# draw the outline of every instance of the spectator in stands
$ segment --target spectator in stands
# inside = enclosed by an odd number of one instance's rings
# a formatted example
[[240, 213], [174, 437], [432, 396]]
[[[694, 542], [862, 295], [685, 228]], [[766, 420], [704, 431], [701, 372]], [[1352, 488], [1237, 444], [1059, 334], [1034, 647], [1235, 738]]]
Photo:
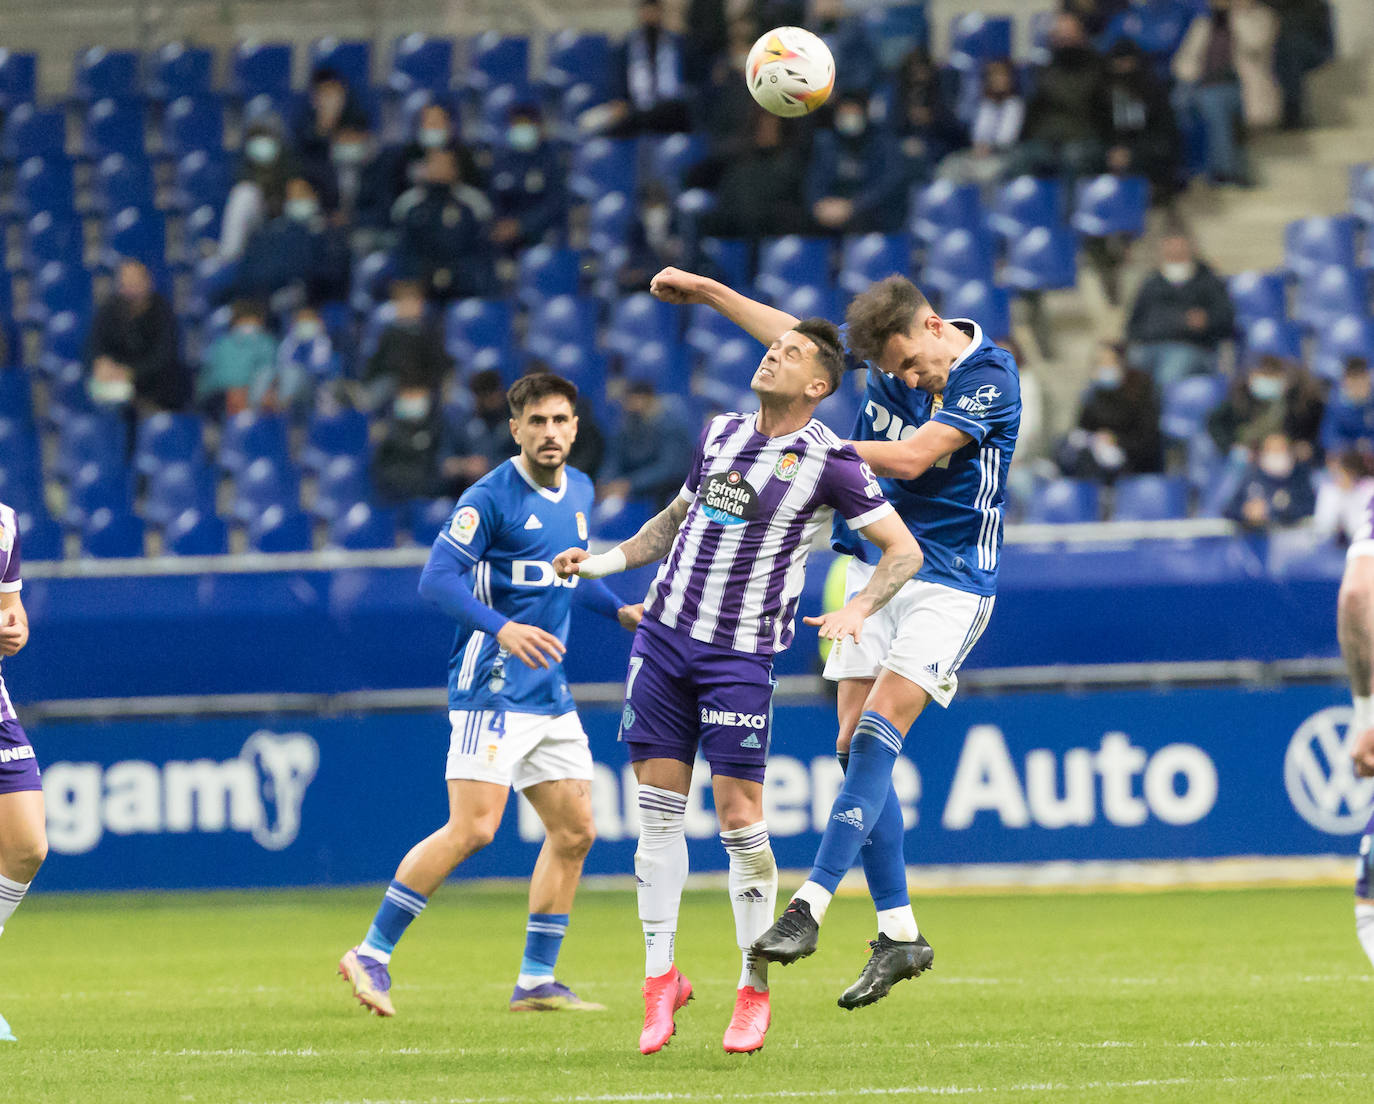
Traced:
[[288, 300], [318, 302], [347, 298], [351, 258], [346, 232], [329, 224], [322, 211], [314, 184], [301, 175], [288, 180], [283, 213], [254, 234], [247, 244], [235, 279], [236, 297], [271, 302], [278, 308], [283, 304], [275, 297], [283, 293]]
[[493, 152], [487, 192], [495, 212], [490, 239], [507, 253], [538, 243], [553, 235], [565, 234], [569, 200], [565, 185], [566, 172], [560, 150], [545, 134], [541, 112], [536, 104], [524, 104], [511, 109], [502, 141]]
[[236, 260], [241, 256], [249, 238], [269, 220], [280, 215], [285, 200], [286, 182], [294, 172], [279, 129], [272, 120], [260, 120], [248, 128], [243, 141], [243, 162], [238, 180], [229, 193], [222, 216], [219, 255], [223, 260]]
[[485, 194], [461, 179], [457, 155], [450, 149], [443, 147], [431, 150], [425, 157], [422, 173], [423, 182], [402, 195], [393, 207], [392, 220], [399, 232], [398, 253], [399, 268], [405, 275], [422, 280], [430, 296], [441, 300], [491, 293], [494, 285], [493, 266], [494, 258], [489, 236], [492, 207]]
[[1123, 40], [1134, 42], [1144, 50], [1150, 66], [1160, 78], [1167, 78], [1173, 57], [1187, 27], [1185, 15], [1196, 7], [1194, 0], [1131, 0], [1112, 16], [1105, 30], [1097, 38], [1099, 49], [1108, 50]]
[[1065, 475], [1112, 483], [1118, 476], [1160, 472], [1163, 464], [1159, 395], [1149, 374], [1127, 366], [1121, 345], [1100, 341], [1090, 389], [1084, 394], [1078, 422], [1059, 449], [1059, 464]]
[[1319, 483], [1313, 515], [1313, 532], [1322, 540], [1335, 540], [1347, 545], [1368, 523], [1370, 502], [1374, 497], [1374, 457], [1367, 451], [1351, 449], [1328, 455], [1325, 477]]
[[318, 169], [323, 173], [315, 181], [323, 209], [344, 226], [372, 232], [363, 248], [364, 252], [376, 239], [376, 232], [388, 226], [391, 208], [398, 195], [399, 168], [393, 151], [377, 149], [368, 129], [344, 122], [335, 131], [327, 162]]
[[348, 85], [338, 73], [328, 67], [317, 69], [311, 76], [307, 102], [293, 129], [293, 139], [304, 173], [318, 180], [328, 175], [331, 164], [331, 150], [341, 131], [370, 131], [370, 122]]
[[1278, 22], [1272, 11], [1257, 0], [1210, 0], [1210, 9], [1194, 18], [1174, 59], [1173, 72], [1179, 84], [1177, 95], [1183, 110], [1194, 112], [1202, 122], [1206, 149], [1206, 172], [1214, 183], [1248, 186], [1253, 182], [1243, 139], [1246, 129], [1269, 126], [1278, 121], [1280, 105], [1273, 69], [1273, 52]]
[[868, 95], [857, 91], [841, 94], [834, 108], [831, 128], [820, 130], [814, 141], [807, 186], [807, 199], [810, 212], [821, 233], [894, 232], [900, 228], [905, 215], [903, 196], [905, 173], [890, 133], [870, 120]]
[[675, 214], [670, 196], [660, 182], [652, 182], [643, 189], [626, 241], [625, 260], [617, 272], [617, 285], [626, 293], [643, 290], [649, 283], [653, 275], [665, 267], [682, 263], [684, 245], [675, 222]]
[[611, 102], [585, 112], [578, 122], [585, 130], [622, 137], [688, 131], [691, 126], [688, 102], [690, 91], [686, 82], [686, 49], [681, 36], [664, 29], [662, 0], [639, 0], [639, 25], [627, 36], [616, 57], [615, 95]]
[[989, 185], [1004, 176], [1008, 160], [1020, 140], [1025, 116], [1025, 104], [1017, 88], [1017, 75], [1011, 61], [997, 58], [984, 64], [981, 75], [981, 90], [971, 130], [972, 145], [969, 149], [949, 154], [940, 165], [940, 175], [957, 181]]
[[684, 187], [714, 189], [725, 171], [736, 159], [747, 154], [752, 146], [757, 107], [741, 77], [751, 48], [758, 35], [757, 26], [751, 17], [744, 15], [732, 19], [729, 26], [729, 41], [727, 51], [711, 68], [701, 98], [704, 109], [702, 125], [707, 142], [707, 155], [696, 165], [691, 167], [684, 176]]
[[845, 0], [813, 0], [811, 14], [807, 24], [829, 47], [835, 62], [835, 92], [856, 92], [867, 93], [877, 85], [880, 75], [878, 51], [868, 34], [863, 19], [846, 11]]
[[422, 392], [437, 395], [453, 364], [443, 345], [442, 336], [437, 326], [427, 317], [424, 285], [413, 279], [397, 279], [391, 286], [392, 321], [383, 328], [376, 349], [367, 362], [363, 379], [370, 385], [375, 406], [384, 405], [387, 400], [404, 392]]
[[116, 270], [115, 291], [96, 310], [88, 339], [89, 393], [97, 403], [126, 409], [132, 419], [138, 408], [177, 411], [186, 408], [191, 398], [191, 379], [179, 355], [179, 334], [175, 315], [169, 301], [155, 289], [150, 272], [142, 262], [125, 259]]
[[1196, 258], [1191, 240], [1179, 230], [1167, 233], [1160, 241], [1160, 266], [1141, 286], [1127, 322], [1128, 355], [1133, 366], [1149, 371], [1161, 392], [1183, 377], [1215, 371], [1217, 353], [1221, 343], [1233, 335], [1234, 315], [1226, 285], [1207, 265]]
[[1104, 60], [1092, 46], [1078, 17], [1062, 11], [1056, 18], [1051, 33], [1051, 61], [1037, 74], [1034, 92], [1027, 106], [1021, 144], [1008, 162], [1007, 175], [1060, 175], [1071, 178], [1100, 171], [1110, 130]]
[[783, 132], [783, 120], [760, 109], [754, 109], [753, 139], [725, 169], [715, 190], [716, 204], [699, 222], [700, 233], [707, 236], [755, 239], [763, 237], [808, 232], [812, 225], [804, 201], [804, 171], [807, 160], [806, 145], [794, 131]]
[[268, 391], [277, 356], [277, 343], [266, 329], [267, 313], [260, 303], [250, 300], [239, 300], [232, 305], [230, 328], [213, 339], [206, 351], [196, 379], [195, 398], [198, 406], [214, 417], [231, 416], [261, 403]]
[[1374, 455], [1374, 390], [1368, 361], [1363, 358], [1350, 358], [1345, 364], [1339, 388], [1333, 388], [1327, 404], [1320, 432], [1320, 444], [1328, 456], [1354, 449], [1359, 449]]
[[1304, 461], [1312, 459], [1322, 424], [1324, 405], [1320, 384], [1304, 369], [1276, 356], [1262, 356], [1249, 372], [1235, 381], [1227, 397], [1208, 418], [1208, 429], [1222, 453], [1235, 448], [1254, 450], [1271, 434], [1282, 433]]
[[1062, 9], [1078, 18], [1088, 36], [1094, 39], [1103, 34], [1113, 19], [1120, 15], [1128, 6], [1126, 0], [1062, 0]]
[[409, 187], [424, 184], [424, 167], [429, 153], [436, 149], [449, 149], [458, 158], [459, 178], [479, 190], [485, 185], [485, 177], [473, 151], [459, 140], [452, 114], [443, 103], [431, 102], [422, 108], [416, 117], [414, 137], [401, 150], [398, 195]]
[[1312, 470], [1306, 461], [1298, 459], [1292, 441], [1280, 430], [1264, 437], [1225, 514], [1251, 530], [1265, 530], [1278, 526], [1293, 525], [1312, 515], [1315, 505]]
[[920, 183], [928, 180], [936, 166], [949, 154], [967, 144], [967, 137], [953, 110], [939, 68], [934, 65], [926, 48], [920, 45], [912, 49], [904, 59], [899, 70], [890, 121], [898, 137], [900, 152], [908, 168], [908, 178], [911, 183]]
[[497, 370], [485, 370], [474, 374], [470, 382], [474, 405], [470, 414], [448, 430], [443, 445], [442, 474], [445, 494], [455, 497], [517, 451], [509, 429], [510, 410], [506, 400], [506, 388]]
[[1109, 172], [1120, 175], [1141, 175], [1150, 181], [1152, 203], [1168, 203], [1178, 191], [1181, 181], [1181, 147], [1177, 121], [1165, 87], [1149, 66], [1142, 50], [1132, 41], [1124, 39], [1112, 47], [1108, 55], [1108, 88], [1110, 120], [1106, 167]]
[[444, 434], [437, 387], [427, 387], [417, 380], [401, 383], [380, 418], [379, 438], [371, 462], [372, 478], [380, 499], [385, 503], [398, 504], [417, 498], [436, 497], [443, 489], [439, 471], [440, 446]]
[[1286, 129], [1298, 129], [1308, 125], [1305, 92], [1305, 79], [1308, 73], [1328, 62], [1334, 56], [1335, 46], [1332, 10], [1329, 0], [1265, 0], [1278, 15], [1278, 26], [1274, 54], [1274, 68], [1282, 99], [1281, 125]]
[[726, 8], [725, 0], [686, 0], [683, 22], [687, 47], [688, 81], [702, 86], [710, 79], [711, 73], [718, 60], [729, 53], [730, 20]]
[[645, 499], [656, 508], [669, 502], [681, 486], [681, 472], [689, 466], [695, 442], [695, 433], [685, 412], [676, 400], [659, 396], [652, 380], [634, 380], [629, 383], [622, 403], [624, 414], [621, 423], [611, 436], [598, 478], [598, 498], [604, 500]]
[[341, 376], [341, 364], [323, 320], [315, 307], [307, 305], [296, 309], [290, 327], [280, 344], [272, 371], [261, 378], [259, 394], [251, 397], [255, 405], [263, 405], [275, 409], [301, 412], [308, 408], [318, 387], [330, 385]]

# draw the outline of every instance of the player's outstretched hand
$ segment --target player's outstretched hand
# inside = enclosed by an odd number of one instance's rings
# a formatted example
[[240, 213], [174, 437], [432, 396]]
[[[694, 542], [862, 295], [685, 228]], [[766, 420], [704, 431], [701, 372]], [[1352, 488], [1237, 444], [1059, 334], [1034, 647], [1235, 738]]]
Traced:
[[864, 618], [864, 613], [849, 604], [840, 609], [817, 616], [808, 616], [803, 619], [805, 624], [818, 626], [820, 638], [838, 641], [849, 635], [857, 644], [860, 640]]
[[510, 620], [497, 634], [498, 643], [531, 668], [540, 667], [547, 669], [553, 664], [560, 662], [565, 652], [565, 647], [557, 637], [543, 629]]
[[1374, 777], [1374, 728], [1367, 728], [1359, 736], [1351, 753], [1355, 768], [1356, 774], [1362, 777]]
[[571, 548], [555, 556], [552, 565], [557, 576], [565, 580], [580, 573], [579, 564], [591, 555], [586, 549], [578, 548]]
[[16, 613], [11, 611], [0, 615], [0, 656], [7, 657], [12, 656], [18, 652], [23, 645], [25, 632], [24, 627], [19, 621]]
[[644, 603], [639, 603], [632, 605], [621, 606], [618, 612], [618, 619], [622, 627], [630, 631], [634, 631], [642, 619], [644, 612]]
[[658, 299], [673, 304], [682, 305], [706, 302], [705, 290], [710, 282], [707, 278], [672, 267], [666, 267], [653, 277], [650, 284], [650, 292]]

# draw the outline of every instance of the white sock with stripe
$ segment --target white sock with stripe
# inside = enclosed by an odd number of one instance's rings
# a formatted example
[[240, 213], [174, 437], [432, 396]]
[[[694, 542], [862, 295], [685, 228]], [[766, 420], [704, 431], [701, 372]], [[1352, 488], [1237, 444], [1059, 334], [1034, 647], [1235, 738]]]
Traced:
[[761, 821], [740, 829], [721, 830], [720, 837], [729, 857], [728, 888], [735, 919], [738, 945], [743, 958], [739, 988], [750, 986], [759, 991], [767, 991], [767, 961], [755, 960], [749, 948], [772, 924], [776, 902], [778, 875], [766, 823]]
[[0, 875], [0, 933], [2, 933], [6, 923], [18, 907], [32, 883], [21, 883]]
[[638, 846], [634, 857], [639, 911], [646, 949], [645, 977], [659, 977], [673, 967], [675, 938], [682, 894], [688, 873], [688, 857], [685, 833], [686, 795], [642, 784], [638, 791], [640, 830]]

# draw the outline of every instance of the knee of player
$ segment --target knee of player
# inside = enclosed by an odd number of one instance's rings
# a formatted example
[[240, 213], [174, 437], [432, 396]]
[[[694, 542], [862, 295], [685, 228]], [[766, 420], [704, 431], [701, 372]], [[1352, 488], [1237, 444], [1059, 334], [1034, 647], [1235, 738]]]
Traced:
[[563, 826], [549, 836], [557, 851], [565, 857], [580, 859], [585, 857], [590, 850], [596, 838], [594, 824], [589, 820]]
[[1348, 572], [1341, 585], [1338, 597], [1338, 614], [1342, 619], [1365, 616], [1374, 604], [1374, 576], [1367, 572]]
[[722, 809], [718, 809], [718, 820], [722, 831], [733, 831], [749, 827], [763, 821], [762, 809], [757, 807], [738, 805], [733, 805]]
[[499, 824], [498, 819], [478, 818], [472, 820], [448, 824], [447, 834], [454, 849], [468, 855], [489, 845], [495, 837]]
[[30, 882], [46, 859], [48, 852], [48, 844], [45, 836], [40, 836], [14, 848], [4, 856], [5, 866], [11, 873], [12, 879], [21, 882]]

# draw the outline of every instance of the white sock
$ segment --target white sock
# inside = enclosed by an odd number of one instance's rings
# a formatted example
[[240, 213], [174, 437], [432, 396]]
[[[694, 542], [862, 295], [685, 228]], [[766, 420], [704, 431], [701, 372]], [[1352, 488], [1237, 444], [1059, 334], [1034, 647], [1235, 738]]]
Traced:
[[1350, 728], [1357, 734], [1374, 726], [1374, 697], [1362, 696], [1352, 696], [1353, 714]]
[[360, 946], [357, 953], [361, 956], [370, 958], [382, 964], [388, 964], [392, 956], [391, 952], [379, 948], [365, 940]]
[[1374, 904], [1361, 904], [1355, 905], [1356, 929], [1358, 938], [1372, 965], [1374, 965]]
[[528, 974], [520, 973], [517, 978], [517, 984], [520, 988], [527, 989], [535, 988], [540, 985], [556, 981], [555, 975], [551, 974], [532, 975]]
[[686, 795], [642, 784], [638, 791], [640, 833], [635, 858], [639, 913], [646, 944], [646, 977], [658, 977], [672, 968], [680, 901], [688, 873], [688, 857], [684, 826]]
[[805, 901], [810, 907], [811, 915], [818, 925], [822, 923], [832, 897], [832, 893], [813, 881], [809, 880], [793, 895], [793, 899], [799, 899]]
[[751, 986], [760, 991], [767, 991], [767, 961], [755, 960], [748, 947], [773, 924], [776, 901], [778, 877], [766, 824], [761, 821], [741, 829], [723, 830], [720, 837], [729, 857], [728, 887], [736, 925], [737, 943], [742, 953], [742, 966], [739, 987]]
[[0, 875], [0, 932], [2, 932], [5, 924], [20, 904], [31, 884], [18, 882]]
[[900, 907], [877, 911], [878, 931], [890, 939], [903, 942], [913, 942], [918, 938], [919, 931], [912, 907], [908, 904]]

